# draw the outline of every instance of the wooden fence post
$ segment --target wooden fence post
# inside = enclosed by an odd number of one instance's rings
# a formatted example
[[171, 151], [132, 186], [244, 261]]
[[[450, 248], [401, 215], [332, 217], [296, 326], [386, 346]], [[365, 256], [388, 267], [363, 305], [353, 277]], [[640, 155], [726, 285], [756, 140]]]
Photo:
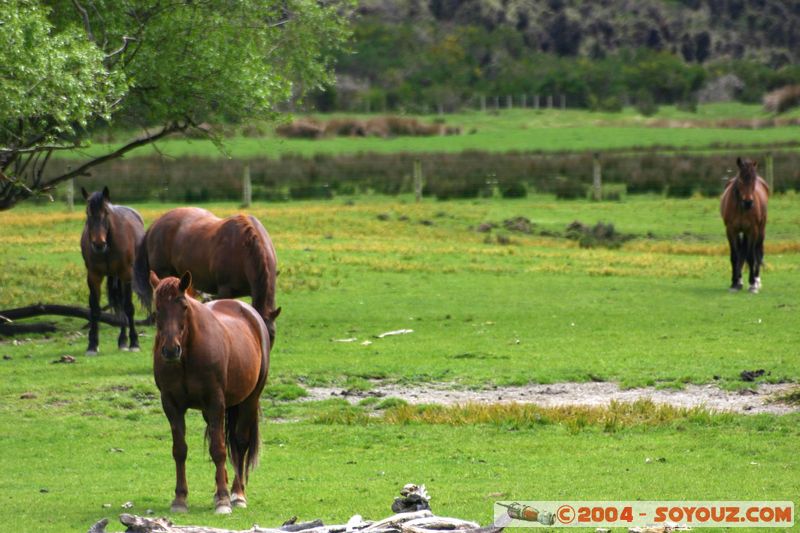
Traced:
[[415, 197], [415, 202], [420, 202], [422, 197], [423, 179], [421, 162], [419, 159], [415, 159], [413, 163], [413, 177]]
[[521, 106], [523, 109], [527, 107], [527, 96], [526, 94], [522, 94], [521, 99]]
[[534, 97], [534, 109], [538, 110], [540, 106], [540, 98], [539, 94], [535, 94]]
[[598, 201], [602, 200], [602, 178], [601, 173], [600, 154], [596, 152], [593, 155], [593, 194], [594, 200]]
[[[67, 190], [65, 191], [67, 196], [67, 210], [72, 211], [75, 207], [75, 178], [70, 179], [72, 180], [67, 181]], [[67, 167], [67, 173], [73, 169], [71, 167]]]
[[507, 95], [506, 100], [506, 106], [508, 109], [512, 109], [513, 107], [513, 98], [511, 95]]
[[551, 93], [547, 98], [547, 107], [548, 109], [552, 109], [553, 107], [553, 96]]
[[774, 166], [773, 155], [771, 152], [766, 155], [766, 179], [770, 189], [771, 195], [774, 191]]
[[562, 110], [565, 110], [566, 108], [566, 96], [565, 94], [561, 94], [560, 97], [560, 105]]
[[480, 108], [482, 112], [485, 112], [486, 110], [486, 96], [482, 94], [481, 96], [480, 94]]
[[243, 198], [242, 203], [242, 207], [250, 207], [252, 200], [252, 186], [251, 182], [250, 165], [245, 163], [243, 174], [242, 183]]
[[[74, 210], [74, 197], [75, 179], [73, 178], [68, 180], [66, 186], [66, 197], [67, 207], [70, 212]], [[72, 170], [70, 168], [68, 171]]]

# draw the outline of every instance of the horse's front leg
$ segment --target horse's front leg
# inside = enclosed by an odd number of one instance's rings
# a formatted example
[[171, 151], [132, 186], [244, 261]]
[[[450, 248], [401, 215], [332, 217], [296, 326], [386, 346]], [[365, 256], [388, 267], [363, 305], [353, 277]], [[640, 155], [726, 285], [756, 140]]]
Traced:
[[208, 425], [209, 451], [216, 468], [215, 480], [216, 484], [216, 492], [214, 497], [215, 513], [220, 514], [228, 514], [232, 513], [230, 494], [227, 487], [228, 481], [226, 466], [225, 421], [225, 412], [224, 399], [221, 398], [203, 412]]
[[763, 232], [754, 239], [753, 254], [753, 260], [750, 266], [750, 292], [755, 294], [759, 292], [761, 287], [760, 271], [763, 261], [763, 252], [764, 238]]
[[732, 279], [730, 289], [731, 292], [735, 292], [742, 289], [741, 271], [742, 265], [742, 261], [740, 257], [741, 251], [741, 245], [739, 235], [735, 232], [729, 230], [727, 234], [730, 250], [730, 258], [732, 273]]
[[89, 271], [87, 275], [87, 284], [89, 289], [90, 324], [88, 345], [86, 355], [95, 355], [99, 352], [98, 343], [98, 324], [101, 313], [100, 300], [101, 288], [103, 276]]
[[129, 328], [129, 347], [130, 351], [137, 352], [140, 350], [138, 339], [138, 335], [135, 326], [134, 315], [135, 311], [132, 296], [132, 284], [129, 282], [123, 282], [124, 305], [124, 309]]
[[187, 498], [188, 496], [188, 486], [186, 478], [186, 471], [185, 466], [188, 449], [185, 438], [185, 416], [186, 408], [178, 406], [172, 401], [162, 395], [162, 407], [169, 421], [171, 429], [173, 442], [172, 453], [176, 467], [176, 479], [175, 496], [170, 509], [172, 513], [183, 513], [188, 512]]

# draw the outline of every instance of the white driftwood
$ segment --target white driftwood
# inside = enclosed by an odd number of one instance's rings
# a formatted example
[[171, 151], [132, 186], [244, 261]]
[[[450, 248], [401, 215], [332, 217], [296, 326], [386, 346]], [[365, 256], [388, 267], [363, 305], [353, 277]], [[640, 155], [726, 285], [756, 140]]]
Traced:
[[480, 525], [476, 523], [455, 518], [432, 516], [431, 517], [416, 519], [408, 521], [402, 524], [402, 531], [408, 533], [429, 533], [444, 530], [470, 530], [479, 529]]
[[430, 510], [422, 510], [413, 512], [399, 513], [374, 523], [361, 531], [374, 533], [375, 530], [390, 528], [399, 530], [402, 523], [421, 518], [429, 518], [434, 516]]
[[[445, 531], [457, 531], [461, 533], [499, 533], [503, 528], [482, 528], [476, 523], [449, 517], [437, 517], [428, 510], [400, 513], [376, 522], [366, 521], [356, 514], [347, 524], [326, 526], [317, 521], [305, 523], [310, 527], [298, 530], [290, 525], [285, 528], [264, 528], [256, 526], [246, 530], [233, 530], [191, 525], [182, 526], [176, 525], [167, 518], [151, 518], [128, 514], [120, 514], [120, 522], [127, 527], [126, 533], [290, 533], [286, 530], [294, 530], [298, 533], [435, 533]], [[106, 533], [107, 518], [99, 521], [89, 529], [89, 533]]]

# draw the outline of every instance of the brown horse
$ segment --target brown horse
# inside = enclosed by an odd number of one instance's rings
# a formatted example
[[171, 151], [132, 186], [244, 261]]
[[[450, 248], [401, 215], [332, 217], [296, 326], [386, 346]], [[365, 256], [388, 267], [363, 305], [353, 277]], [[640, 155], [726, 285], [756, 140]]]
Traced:
[[160, 276], [177, 276], [186, 271], [192, 271], [195, 289], [222, 298], [234, 298], [251, 295], [253, 306], [265, 321], [273, 344], [275, 336], [275, 321], [281, 310], [275, 307], [275, 284], [277, 273], [277, 260], [272, 242], [266, 230], [256, 217], [241, 214], [221, 219], [204, 209], [188, 207], [170, 210], [151, 225], [138, 249], [134, 267], [134, 289], [147, 309], [151, 307], [152, 293], [148, 280], [150, 269]]
[[104, 187], [103, 191], [90, 194], [82, 187], [83, 198], [87, 201], [86, 220], [81, 238], [81, 251], [87, 270], [87, 282], [89, 289], [90, 325], [87, 355], [98, 354], [98, 321], [101, 313], [100, 296], [103, 277], [107, 277], [109, 303], [118, 315], [124, 315], [130, 330], [130, 345], [126, 339], [126, 326], [122, 325], [118, 339], [118, 347], [123, 350], [139, 351], [138, 337], [135, 329], [131, 282], [135, 250], [144, 238], [144, 225], [141, 216], [131, 208], [111, 204], [108, 187]]
[[[190, 408], [200, 409], [207, 424], [206, 435], [211, 456], [216, 467], [216, 490], [214, 501], [217, 514], [231, 513], [231, 506], [246, 507], [245, 484], [250, 470], [257, 462], [259, 451], [259, 399], [268, 377], [270, 344], [269, 335], [261, 316], [248, 304], [235, 300], [217, 300], [204, 305], [192, 298], [190, 288], [192, 277], [187, 271], [180, 279], [169, 277], [161, 280], [151, 271], [149, 283], [155, 291], [157, 333], [154, 345], [154, 377], [161, 394], [162, 406], [171, 426], [176, 474], [175, 498], [171, 507], [172, 512], [186, 512], [188, 490], [185, 470], [186, 450], [184, 413]], [[235, 473], [231, 491], [227, 490], [226, 445]]]
[[742, 290], [742, 271], [745, 259], [749, 268], [749, 292], [756, 293], [761, 289], [760, 269], [763, 262], [763, 249], [767, 216], [767, 206], [770, 186], [757, 174], [757, 162], [747, 159], [737, 158], [738, 175], [727, 184], [721, 199], [721, 214], [726, 226], [727, 236], [730, 247], [730, 258], [732, 269], [731, 292]]

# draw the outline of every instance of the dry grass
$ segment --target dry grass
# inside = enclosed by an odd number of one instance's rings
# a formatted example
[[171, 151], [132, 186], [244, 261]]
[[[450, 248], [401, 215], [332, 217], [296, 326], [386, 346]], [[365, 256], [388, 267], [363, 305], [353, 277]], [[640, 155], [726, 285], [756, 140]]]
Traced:
[[601, 428], [604, 432], [613, 432], [620, 429], [637, 426], [664, 426], [682, 422], [696, 422], [711, 423], [715, 417], [723, 418], [731, 415], [714, 414], [700, 407], [686, 408], [654, 403], [650, 400], [639, 400], [633, 403], [613, 402], [604, 406], [566, 406], [544, 407], [531, 404], [509, 403], [471, 403], [449, 406], [434, 404], [411, 405], [401, 404], [386, 408], [381, 415], [368, 412], [364, 407], [348, 405], [343, 401], [327, 408], [313, 418], [314, 422], [322, 424], [362, 424], [383, 423], [396, 425], [419, 424], [462, 426], [485, 424], [513, 428], [531, 428], [543, 425], [561, 425], [574, 432], [587, 427]]

